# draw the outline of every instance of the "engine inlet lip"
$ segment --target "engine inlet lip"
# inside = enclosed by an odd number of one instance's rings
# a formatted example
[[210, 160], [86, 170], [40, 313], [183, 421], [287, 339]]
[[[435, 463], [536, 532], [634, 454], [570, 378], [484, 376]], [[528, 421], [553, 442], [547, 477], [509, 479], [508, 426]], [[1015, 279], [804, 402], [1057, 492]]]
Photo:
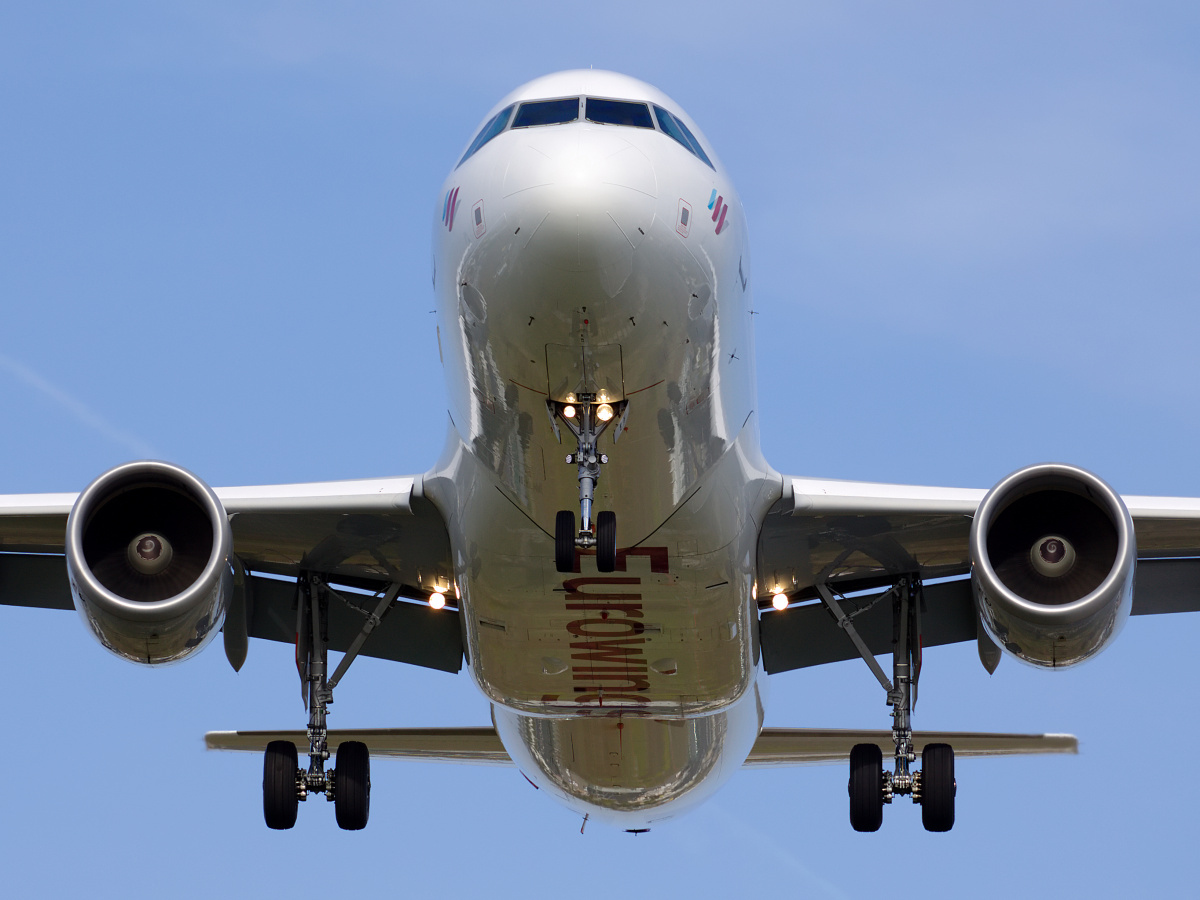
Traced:
[[[969, 550], [973, 574], [988, 599], [1032, 622], [1051, 627], [1070, 626], [1105, 610], [1109, 597], [1131, 584], [1137, 555], [1135, 532], [1131, 516], [1123, 500], [1107, 483], [1093, 473], [1080, 467], [1061, 463], [1044, 463], [1019, 469], [1005, 477], [984, 497], [973, 518], [969, 538]], [[1070, 491], [1091, 500], [1107, 513], [1117, 533], [1116, 563], [1100, 584], [1088, 594], [1072, 602], [1054, 606], [1032, 603], [1017, 595], [1002, 582], [987, 559], [986, 546], [990, 525], [1012, 503], [1036, 490], [1047, 488]]]
[[[209, 486], [193, 473], [179, 466], [156, 460], [139, 460], [120, 465], [100, 475], [81, 492], [73, 506], [67, 520], [65, 549], [67, 565], [77, 607], [81, 596], [88, 596], [95, 605], [131, 621], [146, 623], [163, 623], [184, 616], [207, 597], [221, 577], [220, 569], [228, 565], [232, 555], [232, 534], [223, 505]], [[83, 532], [101, 503], [120, 491], [154, 484], [181, 490], [201, 507], [214, 532], [213, 546], [204, 568], [194, 583], [180, 593], [162, 600], [144, 602], [126, 599], [112, 592], [99, 581], [89, 567], [83, 553]]]

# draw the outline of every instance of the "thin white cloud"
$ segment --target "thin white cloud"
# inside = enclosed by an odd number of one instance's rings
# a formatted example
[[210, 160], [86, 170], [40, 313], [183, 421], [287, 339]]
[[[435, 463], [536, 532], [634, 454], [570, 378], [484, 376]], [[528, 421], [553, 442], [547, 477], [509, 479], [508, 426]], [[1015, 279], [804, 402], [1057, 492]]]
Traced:
[[726, 831], [727, 846], [750, 845], [764, 859], [773, 859], [779, 870], [788, 870], [795, 876], [789, 883], [793, 890], [801, 896], [828, 898], [832, 900], [848, 900], [848, 894], [838, 886], [819, 875], [804, 862], [795, 847], [786, 845], [776, 836], [736, 813], [719, 800], [709, 800], [710, 804], [718, 814], [717, 820]]
[[127, 448], [140, 458], [152, 458], [158, 455], [148, 443], [136, 436], [118, 429], [81, 402], [47, 380], [31, 368], [4, 353], [0, 353], [0, 367], [12, 374], [18, 381], [40, 393], [84, 425], [113, 442]]

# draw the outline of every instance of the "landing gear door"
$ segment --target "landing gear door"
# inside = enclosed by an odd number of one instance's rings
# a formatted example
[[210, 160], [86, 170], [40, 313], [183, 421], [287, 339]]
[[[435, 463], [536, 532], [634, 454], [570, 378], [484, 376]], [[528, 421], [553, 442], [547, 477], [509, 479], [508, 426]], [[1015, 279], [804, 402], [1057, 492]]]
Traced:
[[580, 394], [592, 394], [601, 402], [617, 402], [625, 399], [621, 344], [586, 345], [582, 344], [569, 345], [547, 344], [546, 355], [549, 399], [561, 402], [575, 402]]

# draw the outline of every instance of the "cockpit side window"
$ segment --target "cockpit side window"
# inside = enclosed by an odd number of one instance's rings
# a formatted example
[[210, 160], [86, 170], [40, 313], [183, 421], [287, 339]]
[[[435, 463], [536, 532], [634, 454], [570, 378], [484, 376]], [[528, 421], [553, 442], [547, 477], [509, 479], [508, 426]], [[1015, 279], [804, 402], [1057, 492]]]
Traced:
[[664, 133], [671, 137], [715, 170], [715, 167], [693, 134], [683, 122], [661, 107], [654, 105], [654, 111], [660, 127]]
[[565, 99], [527, 102], [521, 104], [511, 127], [516, 128], [561, 124], [576, 121], [579, 116], [579, 97], [573, 97]]
[[505, 108], [486, 123], [474, 140], [458, 164], [460, 166], [486, 144], [502, 132], [507, 125], [515, 104]]
[[648, 107], [645, 103], [600, 99], [588, 97], [585, 102], [585, 118], [590, 122], [652, 129], [654, 127]]

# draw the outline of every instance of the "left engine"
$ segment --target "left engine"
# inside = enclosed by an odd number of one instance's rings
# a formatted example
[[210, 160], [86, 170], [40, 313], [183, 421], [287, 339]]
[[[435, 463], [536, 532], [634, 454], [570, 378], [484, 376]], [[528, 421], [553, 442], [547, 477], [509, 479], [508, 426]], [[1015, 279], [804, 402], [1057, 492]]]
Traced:
[[1062, 464], [1041, 464], [1022, 469], [1005, 478], [986, 495], [972, 521], [969, 543], [975, 599], [981, 621], [993, 640], [1009, 653], [1026, 662], [1045, 667], [1070, 666], [1094, 656], [1110, 643], [1130, 614], [1137, 552], [1133, 522], [1121, 497], [1101, 479], [1086, 470]]
[[123, 464], [102, 474], [80, 494], [68, 518], [65, 549], [69, 580], [76, 608], [101, 645], [125, 659], [150, 665], [181, 661], [203, 648], [220, 630], [232, 593], [232, 534], [225, 510], [213, 491], [195, 475], [182, 468], [162, 462], [144, 461]]

